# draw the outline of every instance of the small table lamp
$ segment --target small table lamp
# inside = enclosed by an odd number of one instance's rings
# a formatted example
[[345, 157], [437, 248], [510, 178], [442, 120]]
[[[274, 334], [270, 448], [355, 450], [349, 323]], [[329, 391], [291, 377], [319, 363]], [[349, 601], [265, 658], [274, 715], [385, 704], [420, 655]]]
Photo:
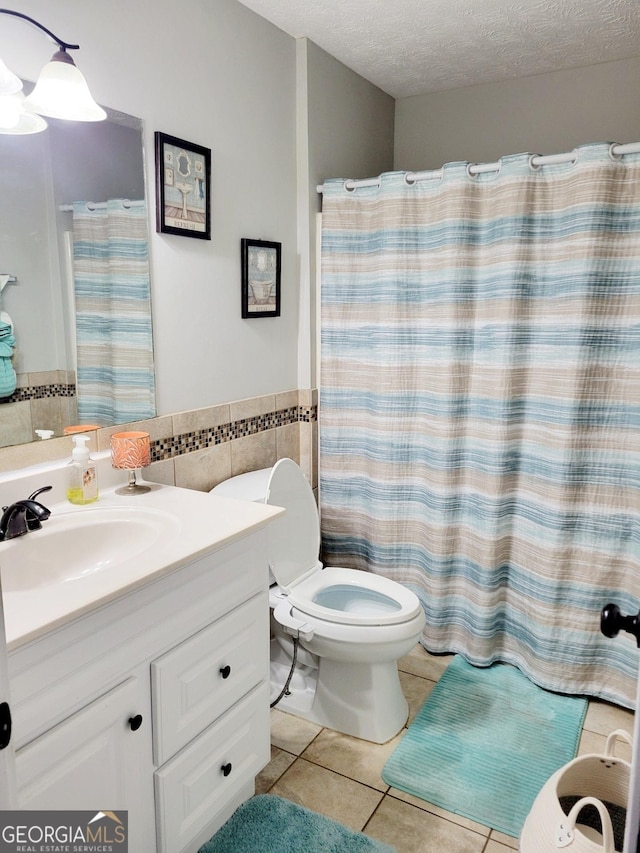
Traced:
[[116, 494], [125, 495], [135, 495], [151, 491], [150, 487], [136, 483], [136, 470], [145, 467], [150, 464], [150, 438], [148, 433], [137, 431], [128, 431], [113, 434], [110, 440], [112, 468], [129, 470], [129, 481], [127, 486], [116, 489]]

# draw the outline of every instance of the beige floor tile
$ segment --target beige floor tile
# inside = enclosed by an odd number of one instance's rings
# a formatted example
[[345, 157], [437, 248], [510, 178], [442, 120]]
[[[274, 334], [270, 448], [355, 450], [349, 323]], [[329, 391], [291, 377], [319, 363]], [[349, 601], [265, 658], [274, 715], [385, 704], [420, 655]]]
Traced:
[[296, 759], [295, 755], [289, 753], [272, 746], [270, 763], [266, 766], [256, 778], [255, 783], [256, 794], [260, 794], [268, 792], [273, 785], [291, 765]]
[[[258, 779], [258, 791], [268, 790], [330, 817], [356, 830], [364, 830], [367, 834], [392, 846], [400, 853], [507, 853], [518, 850], [518, 840], [393, 788], [388, 789], [380, 777], [384, 764], [406, 730], [387, 744], [376, 745], [328, 730], [275, 709], [272, 713], [272, 742], [274, 746], [272, 761]], [[419, 644], [399, 662], [401, 684], [410, 706], [409, 725], [454, 656], [431, 656]], [[577, 754], [603, 753], [607, 735], [619, 727], [633, 734], [633, 712], [599, 700], [590, 700]], [[630, 748], [620, 740], [615, 754], [629, 761]]]
[[299, 757], [271, 789], [269, 793], [278, 795], [335, 820], [352, 829], [361, 831], [383, 796], [382, 793], [303, 759]]
[[398, 667], [400, 671], [406, 672], [436, 681], [440, 678], [455, 655], [433, 655], [428, 652], [418, 643], [410, 652], [399, 660]]
[[395, 847], [399, 853], [482, 853], [486, 842], [488, 831], [483, 835], [472, 831], [401, 801], [386, 796], [364, 830], [367, 835]]
[[471, 830], [480, 834], [488, 835], [490, 829], [466, 817], [449, 812], [445, 809], [395, 788], [390, 788], [386, 795], [400, 800], [430, 813], [438, 817], [442, 817], [458, 825]]
[[[503, 853], [503, 848], [515, 850], [518, 850], [518, 839], [511, 836], [506, 835], [495, 830], [492, 830], [490, 834], [490, 844], [496, 844], [498, 847], [495, 853]], [[489, 850], [492, 848], [486, 848]]]
[[405, 696], [409, 704], [409, 716], [406, 725], [410, 725], [416, 715], [422, 707], [427, 698], [435, 686], [435, 682], [406, 672], [399, 672], [400, 682]]
[[598, 700], [590, 700], [583, 728], [591, 732], [606, 735], [617, 729], [624, 729], [631, 735], [633, 734], [634, 716], [633, 712], [612, 704]]
[[375, 744], [326, 729], [325, 728], [303, 753], [302, 758], [384, 792], [388, 791], [388, 785], [383, 782], [380, 774], [385, 763], [400, 741], [402, 734], [384, 744]]
[[594, 733], [583, 729], [581, 735], [578, 747], [578, 755], [582, 755], [595, 753], [602, 754], [605, 748], [606, 738], [604, 735]]
[[281, 749], [299, 756], [311, 742], [322, 730], [321, 726], [298, 717], [283, 712], [275, 708], [271, 710], [271, 743]]
[[518, 850], [517, 846], [514, 848], [510, 846], [506, 846], [491, 839], [488, 843], [486, 849], [485, 847], [484, 853], [508, 853], [508, 851], [514, 849]]

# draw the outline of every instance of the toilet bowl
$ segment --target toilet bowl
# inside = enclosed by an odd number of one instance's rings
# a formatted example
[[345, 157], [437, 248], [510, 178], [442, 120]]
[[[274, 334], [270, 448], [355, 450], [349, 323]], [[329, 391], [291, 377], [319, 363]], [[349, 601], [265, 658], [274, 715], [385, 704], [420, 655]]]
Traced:
[[286, 513], [268, 527], [268, 555], [271, 585], [269, 593], [272, 632], [271, 649], [272, 700], [279, 694], [290, 672], [296, 638], [296, 664], [287, 695], [281, 698], [280, 708], [334, 730], [382, 744], [400, 732], [408, 717], [408, 706], [399, 681], [397, 661], [417, 643], [426, 620], [417, 596], [399, 583], [371, 573], [347, 568], [325, 567], [319, 562], [320, 530], [317, 507], [311, 487], [295, 462], [285, 458], [272, 467], [234, 477], [211, 490], [215, 494], [285, 507]]

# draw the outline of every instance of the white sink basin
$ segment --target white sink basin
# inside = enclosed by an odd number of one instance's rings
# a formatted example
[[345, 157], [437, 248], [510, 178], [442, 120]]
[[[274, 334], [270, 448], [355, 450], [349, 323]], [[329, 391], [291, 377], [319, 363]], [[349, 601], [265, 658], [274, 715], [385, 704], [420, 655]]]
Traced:
[[88, 509], [80, 512], [52, 515], [39, 530], [0, 544], [0, 566], [2, 574], [2, 587], [5, 592], [24, 592], [63, 583], [76, 584], [136, 559], [144, 560], [144, 553], [160, 548], [177, 535], [181, 526], [177, 518], [162, 510], [123, 507], [115, 508]]

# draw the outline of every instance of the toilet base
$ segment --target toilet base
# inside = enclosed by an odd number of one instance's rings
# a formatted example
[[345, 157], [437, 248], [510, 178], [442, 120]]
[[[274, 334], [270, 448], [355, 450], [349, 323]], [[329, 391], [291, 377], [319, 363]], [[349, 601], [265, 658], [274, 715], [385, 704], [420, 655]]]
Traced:
[[[304, 666], [298, 663], [294, 671], [289, 687], [289, 694], [285, 694], [275, 707], [279, 709], [298, 716], [304, 716], [311, 711], [316, 691], [318, 671], [317, 667]], [[272, 639], [270, 649], [270, 673], [271, 691], [270, 702], [275, 701], [285, 685], [291, 669], [291, 657], [287, 655], [277, 640]]]
[[[340, 662], [320, 657], [318, 669], [306, 666], [296, 667], [290, 686], [291, 695], [283, 697], [276, 707], [284, 711], [339, 732], [376, 743], [385, 743], [396, 735], [406, 723], [409, 709], [400, 684], [396, 661], [370, 664]], [[271, 642], [271, 692], [273, 701], [282, 689], [289, 673], [291, 661], [276, 641]]]

